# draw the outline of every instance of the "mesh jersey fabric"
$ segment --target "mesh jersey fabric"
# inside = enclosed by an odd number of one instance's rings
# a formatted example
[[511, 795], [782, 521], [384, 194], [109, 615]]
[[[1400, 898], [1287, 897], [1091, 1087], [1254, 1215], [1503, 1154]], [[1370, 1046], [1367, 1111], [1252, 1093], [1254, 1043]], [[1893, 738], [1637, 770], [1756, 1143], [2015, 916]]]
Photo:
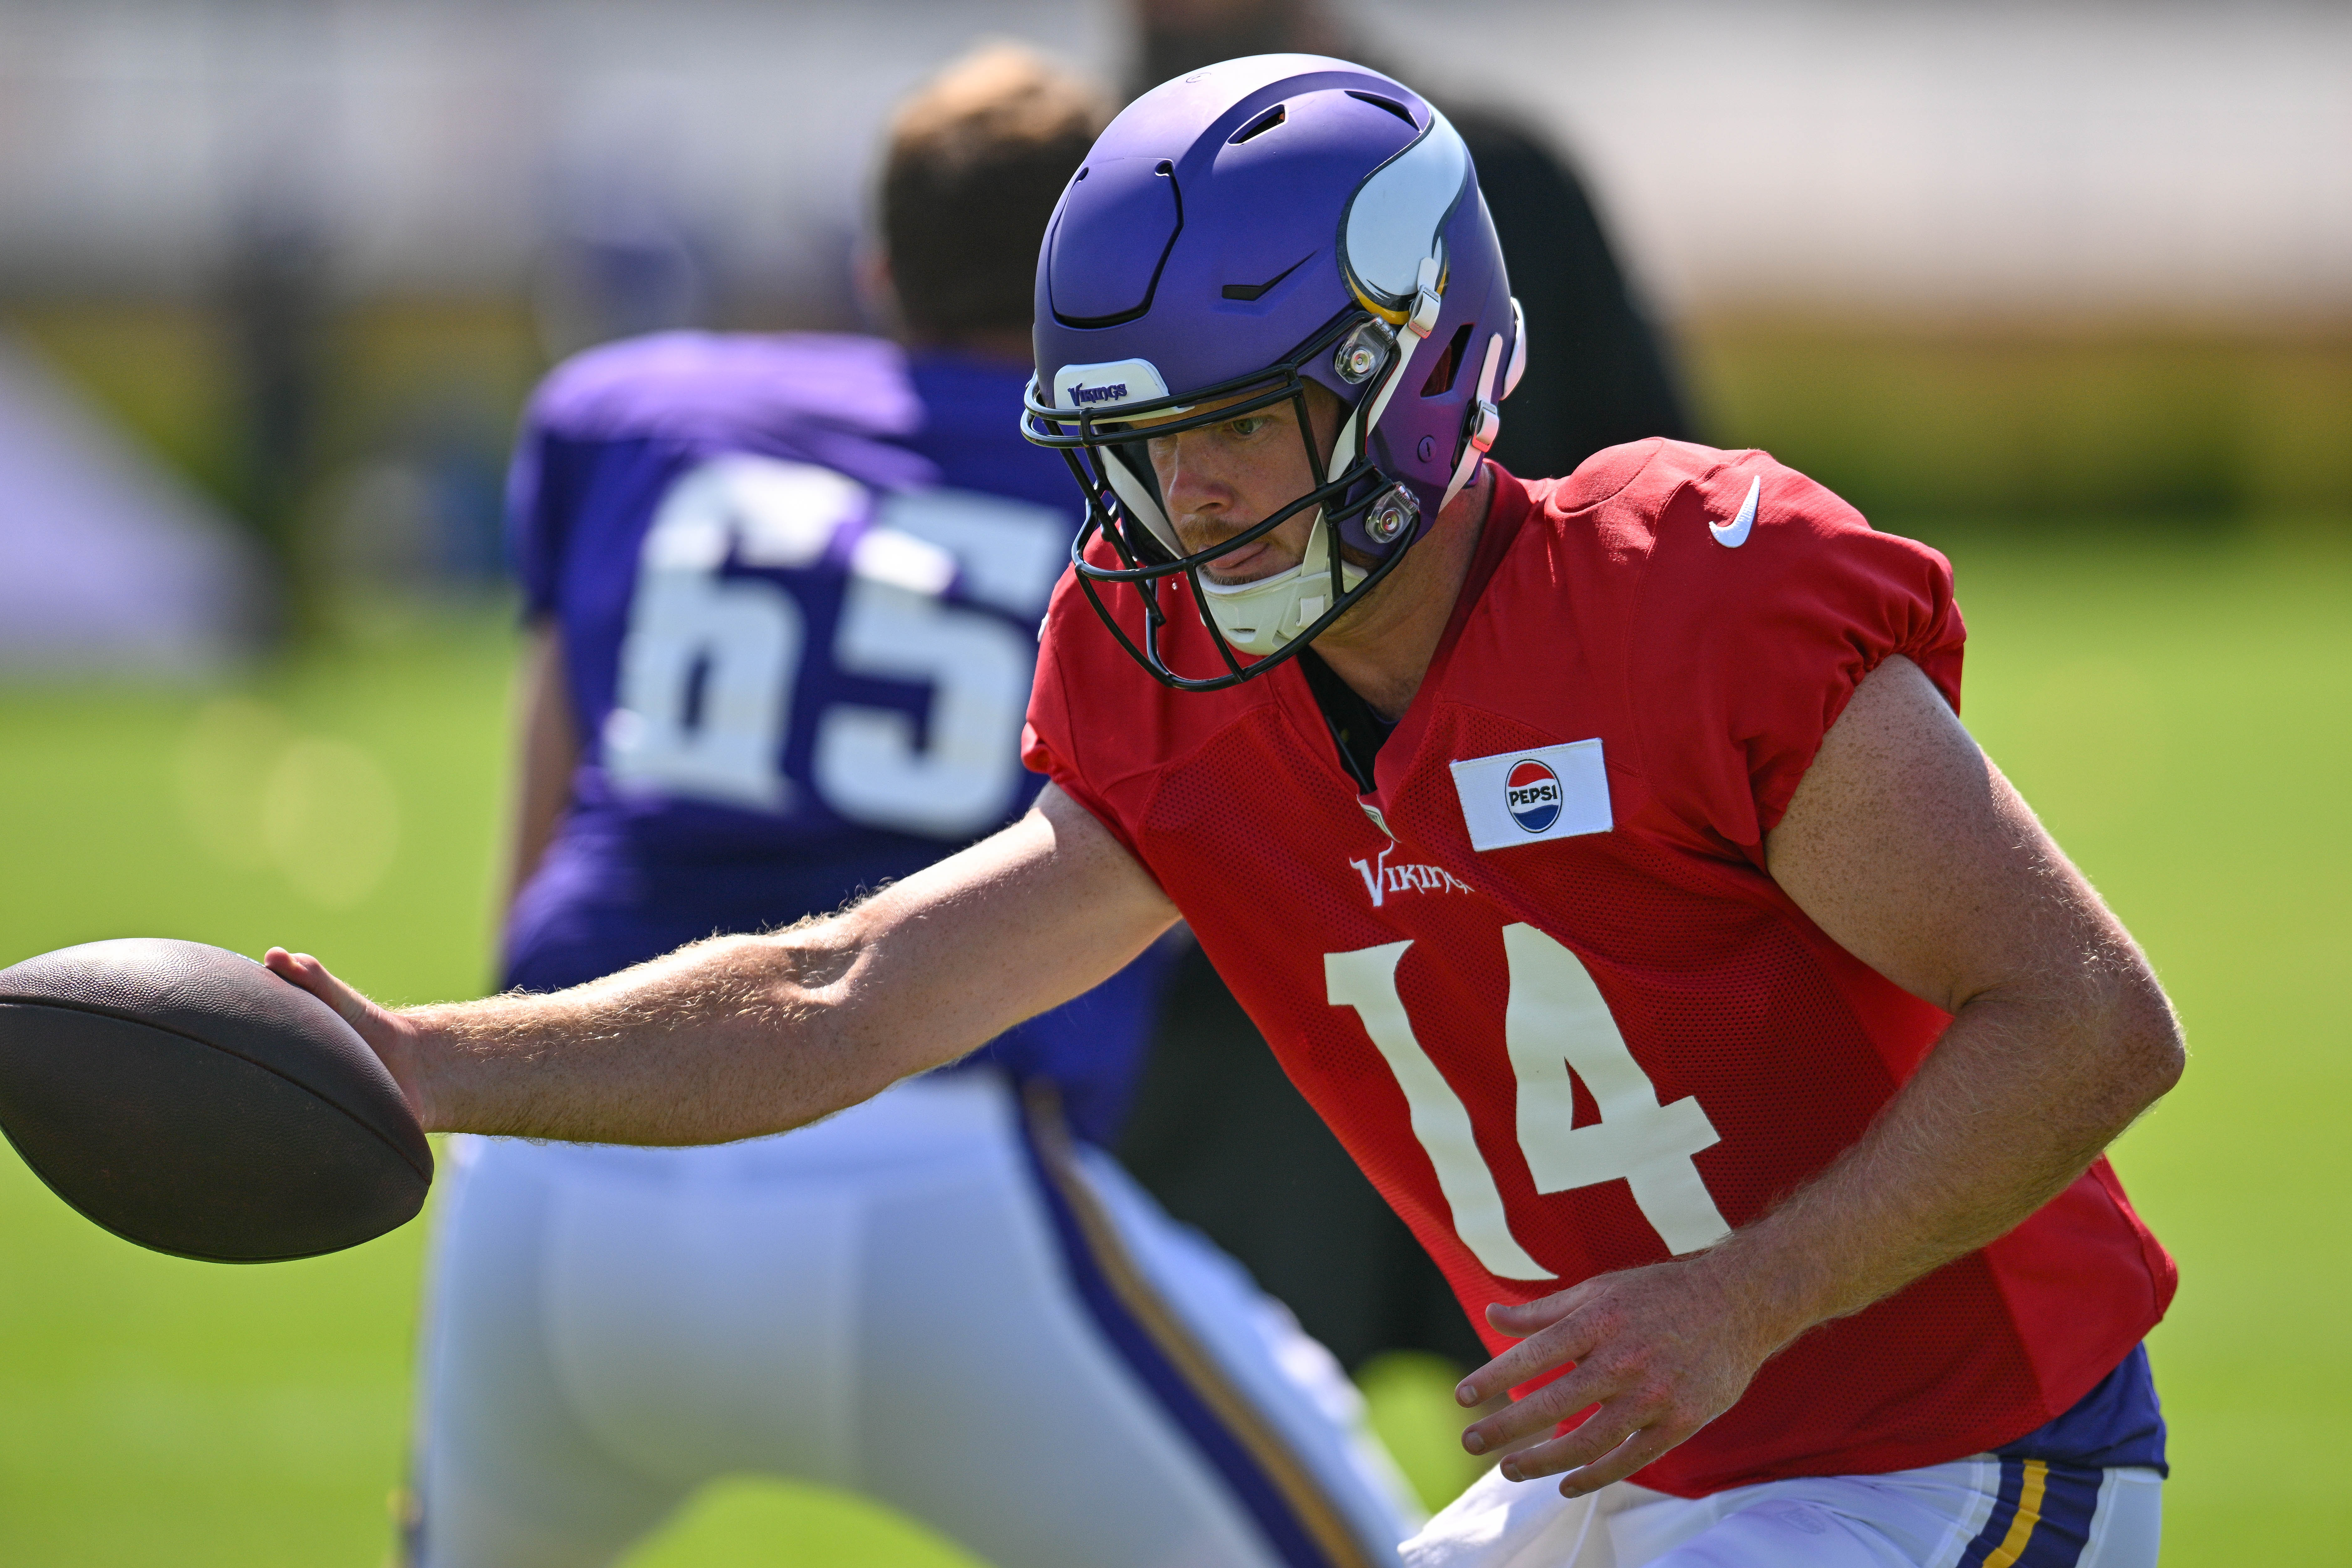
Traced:
[[[1030, 718], [1028, 757], [1102, 820], [1158, 878], [1300, 1089], [1444, 1268], [1475, 1322], [1487, 1300], [1527, 1300], [1594, 1274], [1663, 1260], [1669, 1249], [1627, 1179], [1541, 1192], [1517, 1130], [1520, 1075], [1508, 1048], [1516, 954], [1571, 953], [1662, 1108], [1695, 1097], [1716, 1137], [1690, 1158], [1723, 1225], [1744, 1225], [1853, 1143], [1949, 1022], [1832, 943], [1764, 875], [1762, 842], [1855, 685], [1888, 656], [1911, 658], [1957, 708], [1964, 632], [1940, 555], [1874, 531], [1827, 490], [1768, 458], [1655, 439], [1598, 453], [1568, 479], [1525, 484], [1503, 473], [1470, 578], [1423, 684], [1378, 758], [1373, 792], [1360, 800], [1297, 669], [1213, 695], [1169, 692], [1131, 664], [1066, 579], [1051, 611]], [[2169, 1302], [2175, 1272], [2103, 1161], [2013, 1232], [1857, 1315], [1817, 1327], [1765, 1365], [1739, 1404], [1636, 1479], [1686, 1497], [1780, 1477], [1907, 1469], [2000, 1447], [2065, 1412], [2122, 1362]], [[1465, 1238], [1404, 1088], [1357, 1006], [1339, 1005], [1338, 965], [1402, 942], [1392, 982], [1412, 1039], [1459, 1105], [1514, 1243], [1546, 1279], [1497, 1273]], [[1598, 739], [1612, 825], [1607, 830], [1475, 851], [1450, 765]], [[1753, 480], [1760, 500], [1745, 544], [1725, 549], [1706, 524], [1733, 517]], [[1209, 656], [1188, 605], [1171, 615], [1177, 650]], [[1577, 1127], [1599, 1121], [1592, 1089], [1571, 1070]], [[1135, 636], [1141, 607], [1125, 591], [1114, 604]]]
[[[509, 914], [504, 984], [550, 990], [585, 982], [711, 934], [784, 925], [921, 868], [1025, 811], [1041, 782], [1017, 764], [1018, 728], [1038, 618], [1076, 527], [1065, 466], [1016, 434], [1023, 369], [852, 335], [667, 332], [588, 350], [552, 371], [530, 401], [509, 475], [509, 542], [530, 615], [559, 627], [581, 761], [555, 839]], [[707, 710], [680, 729], [708, 730], [729, 660], [756, 661], [773, 689], [754, 701], [775, 730], [758, 763], [773, 775], [773, 803], [747, 805], [691, 784], [625, 779], [609, 755], [616, 712], [627, 705], [631, 639], [692, 641], [706, 650], [682, 666], [681, 707]], [[961, 557], [958, 576], [898, 616], [896, 643], [952, 636], [1000, 652], [1002, 690], [986, 723], [941, 740], [942, 712], [958, 700], [951, 674], [854, 656], [862, 547], [907, 515], [902, 501], [977, 511], [982, 539], [1024, 542], [1011, 593], [1005, 551], [988, 562]], [[1099, 988], [1000, 1037], [967, 1061], [993, 1060], [1019, 1079], [1051, 1079], [1082, 1137], [1108, 1138], [1139, 1070], [1166, 957], [1150, 952]], [[950, 787], [959, 768], [991, 781], [953, 832], [908, 824], [845, 804], [822, 763], [826, 723], [844, 713], [905, 726], [912, 768]], [[819, 482], [772, 490], [759, 519], [704, 511], [682, 521], [723, 540], [689, 593], [662, 601], [654, 536], [688, 486], [720, 463]], [[779, 624], [800, 628], [765, 651], [729, 648], [727, 618], [747, 595], [767, 602]], [[752, 550], [760, 526], [818, 530], [812, 551]]]

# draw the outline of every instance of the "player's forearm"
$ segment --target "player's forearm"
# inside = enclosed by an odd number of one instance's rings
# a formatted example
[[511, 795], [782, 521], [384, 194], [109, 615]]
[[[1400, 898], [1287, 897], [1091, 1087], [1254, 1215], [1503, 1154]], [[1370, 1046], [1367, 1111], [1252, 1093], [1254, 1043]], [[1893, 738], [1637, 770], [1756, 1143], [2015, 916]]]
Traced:
[[1012, 1026], [1100, 984], [1169, 926], [1175, 913], [1144, 869], [1083, 809], [1051, 789], [1022, 822], [893, 886], [843, 914], [767, 936], [716, 938], [571, 991], [414, 1009], [372, 1035], [429, 1128], [592, 1142], [675, 1144], [722, 1142], [791, 1128], [857, 1102], [899, 1079], [955, 1059]]
[[1859, 1141], [1817, 1179], [1709, 1255], [1788, 1333], [1863, 1308], [1930, 1270], [2003, 1235], [2077, 1177], [2096, 1153], [2178, 1078], [2183, 1058], [2177, 1024], [2142, 953], [1914, 665], [1891, 658], [1859, 685], [1766, 843], [1770, 875], [1826, 934], [1888, 980], [1953, 1015], [1945, 1035]]
[[1814, 1324], [1859, 1310], [1937, 1268], [1998, 1239], [2068, 1186], [2128, 1124], [2176, 1082], [2184, 1060], [2178, 1024], [2152, 974], [2118, 929], [2069, 981], [1992, 991], [1962, 1005], [1937, 1047], [1858, 1142], [1818, 1178], [1706, 1255], [1707, 1265], [1734, 1276], [1766, 1342], [1780, 1344]]
[[774, 936], [715, 938], [570, 991], [411, 1009], [401, 1016], [414, 1026], [414, 1091], [429, 1128], [592, 1142], [686, 1144], [721, 1142], [797, 1126], [865, 1098], [915, 1068], [894, 1053], [856, 1049], [853, 1010], [842, 1007], [841, 979], [859, 958], [856, 940], [828, 922]]

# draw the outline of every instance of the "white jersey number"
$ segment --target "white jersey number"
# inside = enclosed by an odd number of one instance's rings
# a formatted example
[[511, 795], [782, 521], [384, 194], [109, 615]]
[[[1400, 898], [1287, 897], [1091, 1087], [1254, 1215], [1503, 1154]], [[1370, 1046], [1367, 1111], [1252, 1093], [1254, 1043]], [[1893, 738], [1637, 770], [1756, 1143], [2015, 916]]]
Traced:
[[[1730, 1233], [1691, 1159], [1720, 1140], [1695, 1097], [1660, 1105], [1654, 1087], [1633, 1058], [1589, 973], [1574, 953], [1533, 926], [1513, 923], [1502, 931], [1510, 978], [1504, 1041], [1517, 1078], [1517, 1140], [1538, 1193], [1550, 1194], [1625, 1178], [1642, 1212], [1674, 1255], [1707, 1247]], [[1458, 1235], [1489, 1273], [1523, 1280], [1552, 1278], [1512, 1236], [1492, 1172], [1476, 1145], [1467, 1110], [1418, 1041], [1397, 989], [1396, 968], [1412, 942], [1401, 942], [1325, 957], [1330, 1005], [1353, 1007], [1405, 1095], [1412, 1131], [1432, 1162]], [[1580, 1078], [1592, 1096], [1601, 1120], [1586, 1127], [1574, 1127], [1574, 1080]]]
[[[824, 805], [842, 816], [872, 826], [956, 838], [992, 826], [1019, 778], [1018, 734], [1035, 657], [1033, 640], [998, 616], [942, 602], [948, 586], [960, 576], [967, 595], [1028, 623], [1040, 614], [1061, 567], [1066, 523], [1051, 510], [973, 492], [938, 489], [888, 494], [855, 545], [832, 660], [842, 671], [930, 687], [928, 738], [902, 710], [835, 701], [817, 715], [812, 780]], [[787, 812], [796, 805], [782, 759], [805, 643], [803, 610], [782, 584], [757, 577], [720, 575], [730, 554], [744, 567], [808, 568], [869, 504], [865, 488], [824, 468], [740, 454], [718, 458], [684, 476], [664, 500], [646, 539], [620, 660], [617, 700], [604, 733], [604, 761], [617, 784], [754, 810]]]

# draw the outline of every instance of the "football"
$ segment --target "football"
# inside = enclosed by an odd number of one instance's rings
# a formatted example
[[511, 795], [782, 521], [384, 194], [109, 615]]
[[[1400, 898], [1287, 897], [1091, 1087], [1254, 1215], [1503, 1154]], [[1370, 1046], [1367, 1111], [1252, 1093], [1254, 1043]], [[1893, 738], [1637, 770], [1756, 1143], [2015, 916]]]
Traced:
[[196, 942], [129, 938], [64, 948], [0, 970], [0, 1129], [35, 1173], [66, 1203], [114, 1235], [161, 1252], [213, 1262], [266, 1262], [310, 1257], [353, 1247], [402, 1225], [421, 1209], [434, 1172], [430, 1145], [390, 1074], [356, 1033], [330, 1006], [244, 956]]

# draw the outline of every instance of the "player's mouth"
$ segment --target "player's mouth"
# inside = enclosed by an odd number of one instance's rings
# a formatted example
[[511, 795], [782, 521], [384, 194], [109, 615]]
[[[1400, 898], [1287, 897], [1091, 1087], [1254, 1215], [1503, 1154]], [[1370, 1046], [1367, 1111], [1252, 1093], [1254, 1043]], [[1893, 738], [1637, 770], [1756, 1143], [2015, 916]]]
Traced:
[[[1225, 552], [1202, 569], [1208, 580], [1222, 585], [1242, 584], [1272, 575], [1296, 563], [1270, 535]], [[1195, 553], [1217, 548], [1218, 544], [1252, 525], [1216, 529], [1217, 538], [1202, 539], [1197, 537], [1209, 530], [1186, 527], [1180, 521], [1177, 531], [1188, 552]]]

